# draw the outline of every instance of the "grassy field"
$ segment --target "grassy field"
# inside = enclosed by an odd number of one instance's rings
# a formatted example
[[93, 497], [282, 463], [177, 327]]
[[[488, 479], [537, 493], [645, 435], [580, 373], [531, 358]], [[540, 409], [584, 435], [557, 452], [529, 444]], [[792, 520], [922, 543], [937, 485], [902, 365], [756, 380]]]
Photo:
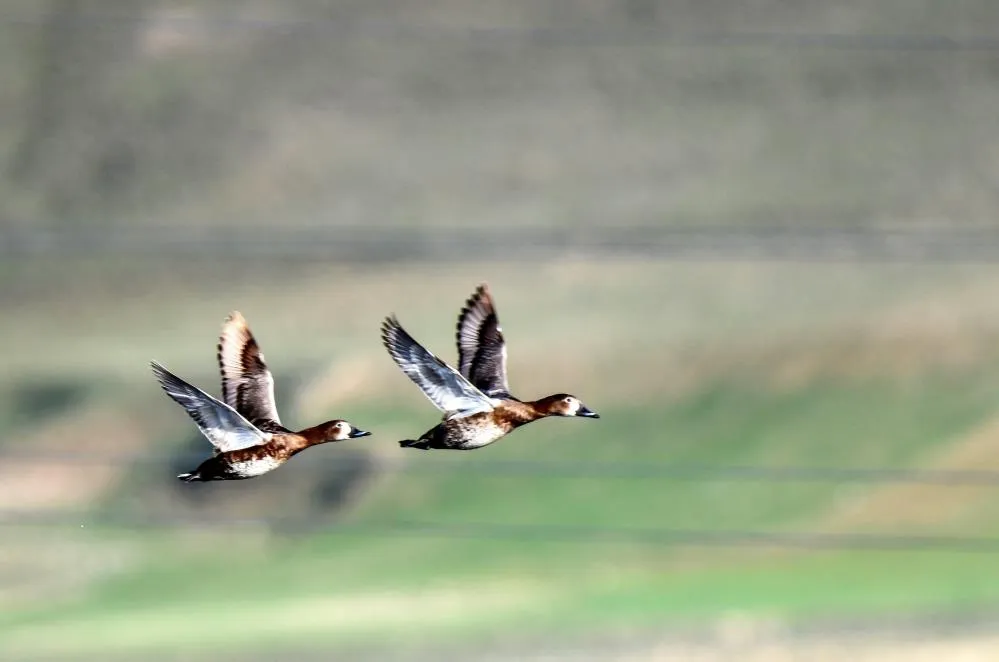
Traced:
[[[680, 262], [612, 259], [598, 239], [620, 235], [640, 248], [662, 228], [902, 229], [987, 227], [999, 202], [993, 137], [999, 84], [990, 33], [999, 9], [986, 0], [780, 3], [512, 0], [502, 10], [451, 0], [360, 2], [52, 2], [0, 1], [0, 245], [0, 658], [29, 660], [267, 660], [284, 653], [369, 659], [481, 660], [507, 644], [533, 650], [582, 637], [676, 632], [851, 620], [875, 627], [901, 617], [968, 622], [999, 607], [995, 553], [938, 549], [861, 550], [850, 536], [953, 536], [951, 547], [999, 534], [994, 485], [789, 477], [780, 471], [851, 469], [999, 470], [999, 266], [951, 263]], [[508, 342], [511, 384], [523, 398], [570, 390], [603, 416], [599, 421], [541, 421], [477, 453], [406, 453], [394, 443], [432, 426], [437, 413], [392, 363], [378, 341], [378, 323], [390, 312], [434, 352], [453, 361], [454, 320], [463, 301], [482, 280], [492, 284]], [[212, 393], [219, 392], [214, 348], [221, 320], [233, 308], [245, 313], [276, 375], [278, 405], [292, 427], [343, 416], [375, 436], [309, 451], [271, 475], [231, 485], [181, 485], [174, 477], [208, 452], [189, 420], [156, 386], [147, 366], [153, 358]], [[711, 467], [772, 469], [770, 477], [710, 473]], [[319, 251], [341, 238], [349, 265]], [[754, 534], [814, 536], [761, 544]], [[509, 255], [484, 243], [502, 232]], [[64, 256], [52, 235], [69, 237]]]
[[[553, 263], [543, 268], [544, 297], [519, 267], [464, 265], [387, 273], [317, 266], [236, 286], [248, 275], [191, 261], [177, 279], [153, 268], [137, 269], [121, 294], [114, 278], [79, 299], [63, 296], [60, 271], [87, 270], [86, 265], [22, 265], [11, 303], [15, 310], [1, 357], [11, 391], [83, 383], [40, 421], [10, 405], [2, 415], [13, 423], [0, 453], [88, 449], [112, 460], [58, 464], [9, 456], [4, 509], [58, 517], [59, 524], [6, 526], [10, 587], [0, 601], [0, 646], [19, 658], [208, 659], [283, 650], [389, 651], [547, 637], [628, 627], [696, 627], [732, 615], [778, 620], [975, 611], [994, 608], [999, 598], [992, 554], [948, 551], [804, 550], [786, 546], [686, 545], [613, 537], [647, 530], [982, 536], [999, 534], [992, 487], [740, 480], [678, 474], [614, 475], [615, 468], [686, 466], [978, 469], [996, 467], [995, 373], [998, 308], [989, 293], [993, 267], [721, 264]], [[221, 317], [232, 307], [246, 312], [279, 379], [278, 398], [291, 423], [342, 414], [377, 434], [356, 444], [312, 450], [276, 473], [251, 482], [201, 487], [181, 486], [171, 476], [193, 433], [184, 415], [156, 389], [144, 363], [154, 356], [216, 393], [213, 343]], [[406, 453], [393, 442], [432, 425], [436, 413], [382, 353], [375, 330], [380, 315], [393, 311], [433, 350], [452, 359], [453, 319], [461, 302], [482, 275], [493, 284], [511, 351], [511, 384], [525, 396], [570, 389], [603, 415], [599, 421], [543, 421], [477, 454]], [[335, 468], [363, 456], [371, 460], [346, 499], [330, 507], [319, 487], [339, 481]], [[526, 474], [522, 462], [545, 462]]]

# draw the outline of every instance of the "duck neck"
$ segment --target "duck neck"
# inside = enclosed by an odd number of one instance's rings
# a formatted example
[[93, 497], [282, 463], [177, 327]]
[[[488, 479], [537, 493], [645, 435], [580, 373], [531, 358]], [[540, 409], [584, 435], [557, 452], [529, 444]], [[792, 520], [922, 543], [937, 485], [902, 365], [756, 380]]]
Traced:
[[309, 447], [326, 442], [326, 433], [324, 425], [319, 425], [302, 430], [292, 435], [288, 435], [287, 444], [292, 453], [296, 453]]
[[510, 419], [515, 427], [529, 423], [549, 415], [543, 399], [535, 401], [520, 402], [510, 408]]

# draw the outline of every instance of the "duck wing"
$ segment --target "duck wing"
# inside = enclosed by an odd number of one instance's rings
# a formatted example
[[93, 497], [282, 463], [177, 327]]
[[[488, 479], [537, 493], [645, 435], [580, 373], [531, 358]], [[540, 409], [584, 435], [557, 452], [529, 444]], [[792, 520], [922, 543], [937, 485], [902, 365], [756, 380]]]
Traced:
[[459, 360], [459, 370], [471, 383], [488, 396], [501, 399], [510, 397], [507, 375], [507, 353], [505, 341], [491, 295], [486, 284], [481, 284], [466, 302], [459, 315], [456, 332]]
[[259, 428], [271, 431], [283, 431], [274, 396], [274, 380], [258, 344], [251, 332], [245, 318], [236, 310], [225, 319], [219, 341], [217, 355], [221, 376], [223, 401]]
[[154, 375], [165, 392], [185, 409], [207, 439], [221, 452], [241, 449], [265, 443], [272, 437], [254, 426], [234, 409], [173, 374], [154, 360], [151, 364]]
[[431, 402], [450, 417], [462, 417], [481, 412], [491, 411], [494, 407], [494, 402], [449, 365], [419, 344], [403, 329], [396, 318], [392, 316], [386, 319], [382, 326], [382, 337], [384, 345], [395, 362], [402, 370], [422, 391]]

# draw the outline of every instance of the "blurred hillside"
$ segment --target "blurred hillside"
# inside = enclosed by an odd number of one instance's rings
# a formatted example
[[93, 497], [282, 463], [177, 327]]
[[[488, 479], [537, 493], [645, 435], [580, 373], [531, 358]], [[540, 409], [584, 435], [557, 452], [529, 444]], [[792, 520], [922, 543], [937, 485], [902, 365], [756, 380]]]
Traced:
[[272, 225], [317, 229], [331, 227], [591, 227], [674, 224], [850, 226], [987, 223], [993, 216], [999, 160], [991, 138], [997, 95], [996, 45], [989, 28], [999, 23], [999, 9], [987, 0], [878, 2], [786, 2], [520, 1], [489, 7], [451, 0], [411, 2], [188, 2], [53, 0], [44, 3], [4, 0], [0, 25], [5, 85], [0, 110], [6, 120], [0, 134], [0, 222], [5, 228], [95, 231], [161, 227], [162, 233], [139, 235], [158, 245], [219, 229]]
[[[0, 0], [0, 425], [0, 658], [7, 660], [243, 660], [298, 659], [459, 660], [996, 659], [999, 532], [999, 296], [995, 108], [999, 107], [999, 6], [985, 0], [801, 1], [514, 0], [486, 5], [455, 0], [310, 1]], [[376, 328], [391, 312], [432, 351], [453, 362], [454, 320], [463, 301], [482, 280], [491, 284], [510, 349], [510, 384], [521, 398], [571, 390], [602, 415], [600, 421], [544, 420], [476, 453], [407, 453], [395, 441], [426, 430], [439, 414], [385, 356]], [[209, 445], [148, 374], [150, 358], [217, 395], [216, 338], [222, 318], [233, 308], [245, 313], [275, 373], [281, 417], [293, 427], [344, 416], [374, 436], [309, 450], [272, 475], [231, 484], [185, 485], [173, 477], [206, 457]]]

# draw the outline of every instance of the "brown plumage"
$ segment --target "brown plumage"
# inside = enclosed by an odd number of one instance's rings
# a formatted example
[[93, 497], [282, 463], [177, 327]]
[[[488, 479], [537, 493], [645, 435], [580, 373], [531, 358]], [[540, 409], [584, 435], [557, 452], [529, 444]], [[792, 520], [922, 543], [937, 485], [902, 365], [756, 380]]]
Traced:
[[550, 416], [600, 417], [571, 395], [560, 393], [533, 401], [522, 401], [511, 395], [507, 386], [505, 342], [493, 301], [487, 286], [483, 283], [467, 301], [458, 318], [456, 336], [459, 358], [457, 371], [423, 347], [405, 331], [394, 316], [386, 318], [382, 326], [383, 342], [390, 355], [400, 368], [444, 414], [442, 421], [415, 440], [400, 441], [401, 447], [470, 450], [491, 444], [522, 425]]
[[510, 393], [506, 375], [507, 353], [504, 339], [492, 298], [485, 283], [484, 284], [479, 286], [460, 312], [456, 329], [456, 343], [458, 348], [459, 372], [486, 395], [496, 398], [510, 398]]
[[274, 393], [274, 381], [257, 342], [251, 332], [245, 319], [239, 311], [233, 311], [225, 320], [217, 347], [217, 358], [220, 370], [222, 389], [222, 400], [244, 415], [253, 424], [264, 429], [282, 426], [276, 407]]
[[154, 374], [164, 391], [185, 409], [214, 448], [214, 454], [192, 472], [180, 474], [178, 478], [185, 481], [235, 480], [255, 477], [273, 470], [304, 449], [319, 444], [370, 435], [343, 420], [336, 419], [296, 432], [281, 425], [274, 398], [274, 381], [257, 343], [240, 313], [234, 312], [225, 321], [218, 345], [218, 359], [221, 373], [223, 402], [178, 377], [156, 362], [151, 363]]

